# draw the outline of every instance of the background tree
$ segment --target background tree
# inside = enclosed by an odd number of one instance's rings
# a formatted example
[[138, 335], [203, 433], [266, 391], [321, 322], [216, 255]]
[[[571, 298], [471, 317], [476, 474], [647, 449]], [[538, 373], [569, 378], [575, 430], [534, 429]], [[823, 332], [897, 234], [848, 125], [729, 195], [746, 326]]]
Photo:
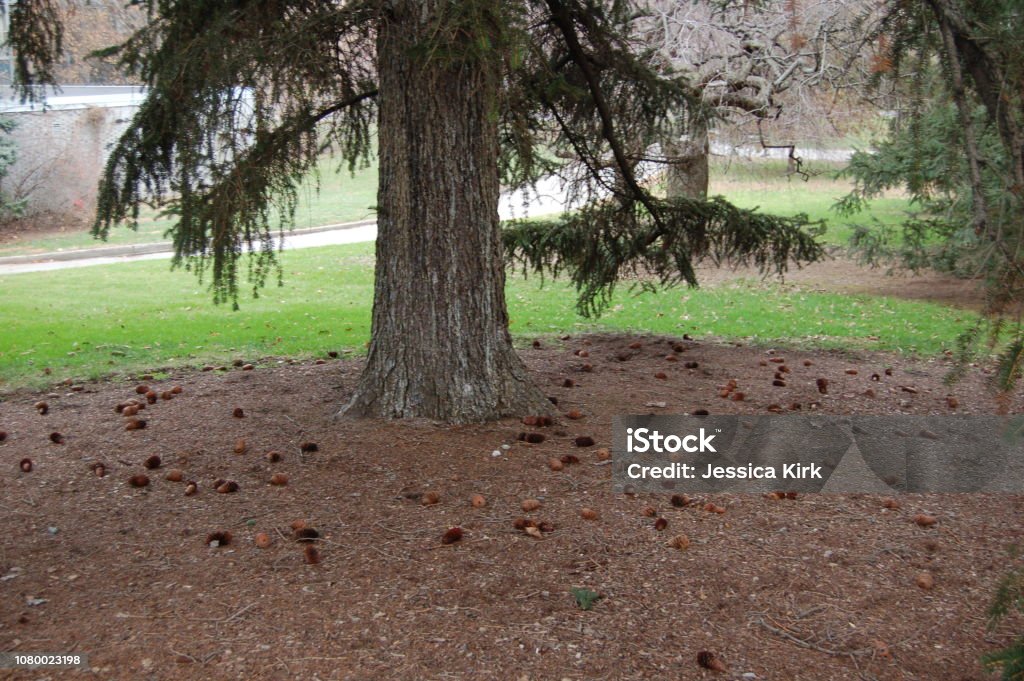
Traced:
[[780, 148], [788, 151], [791, 172], [802, 172], [797, 144], [818, 143], [843, 133], [837, 124], [850, 113], [843, 108], [845, 89], [856, 89], [862, 81], [861, 60], [850, 58], [858, 53], [862, 43], [857, 28], [866, 6], [863, 0], [763, 0], [756, 2], [733, 0], [651, 0], [648, 33], [659, 57], [687, 79], [691, 97], [703, 104], [678, 117], [679, 125], [661, 145], [666, 161], [667, 190], [670, 195], [707, 196], [710, 129], [728, 127], [754, 131], [756, 143], [765, 148]]
[[[706, 257], [751, 260], [767, 270], [819, 257], [821, 252], [801, 219], [774, 218], [736, 209], [722, 200], [656, 199], [628, 153], [664, 135], [672, 117], [697, 105], [680, 76], [652, 68], [651, 50], [643, 45], [633, 4], [616, 0], [357, 0], [333, 3], [316, 0], [148, 0], [149, 22], [126, 42], [105, 52], [151, 89], [148, 97], [112, 154], [101, 186], [95, 233], [103, 237], [115, 223], [136, 220], [142, 203], [158, 203], [174, 213], [174, 262], [211, 276], [215, 300], [237, 302], [238, 267], [245, 252], [254, 292], [279, 270], [272, 237], [293, 222], [298, 186], [328, 148], [354, 169], [374, 154], [373, 134], [379, 139], [378, 230], [372, 335], [367, 364], [347, 410], [351, 414], [390, 417], [422, 417], [461, 422], [546, 411], [551, 405], [531, 380], [511, 344], [504, 296], [505, 258], [516, 258], [527, 268], [568, 272], [580, 289], [580, 310], [598, 312], [624, 269], [640, 270], [664, 283], [695, 282], [693, 262]], [[50, 78], [61, 46], [52, 0], [15, 4], [11, 25], [22, 86]], [[555, 221], [520, 223], [502, 234], [497, 215], [499, 183], [521, 188], [552, 172], [565, 178], [580, 209]]]

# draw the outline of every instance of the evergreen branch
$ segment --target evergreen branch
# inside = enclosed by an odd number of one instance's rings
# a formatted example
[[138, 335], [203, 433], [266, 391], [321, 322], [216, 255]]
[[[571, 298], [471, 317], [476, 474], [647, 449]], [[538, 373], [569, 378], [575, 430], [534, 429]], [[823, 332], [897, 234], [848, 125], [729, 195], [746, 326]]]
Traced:
[[640, 201], [648, 211], [655, 223], [661, 227], [661, 219], [654, 207], [648, 194], [638, 183], [621, 142], [615, 132], [613, 118], [599, 81], [589, 59], [580, 42], [574, 26], [572, 14], [560, 0], [546, 0], [551, 11], [553, 22], [563, 35], [570, 57], [583, 74], [601, 122], [601, 134], [608, 143], [624, 182], [633, 193], [636, 200]]

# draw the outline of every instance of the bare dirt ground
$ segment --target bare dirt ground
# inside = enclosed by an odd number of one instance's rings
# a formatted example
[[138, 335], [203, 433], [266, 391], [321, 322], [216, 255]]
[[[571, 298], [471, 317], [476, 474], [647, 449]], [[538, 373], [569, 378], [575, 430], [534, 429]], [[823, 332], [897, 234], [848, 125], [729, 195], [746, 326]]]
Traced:
[[[934, 271], [924, 271], [915, 274], [908, 271], [896, 271], [891, 273], [884, 267], [870, 268], [840, 254], [833, 258], [790, 270], [782, 280], [784, 284], [798, 286], [804, 290], [834, 293], [844, 293], [883, 296], [930, 302], [980, 311], [984, 305], [984, 290], [978, 281], [960, 278]], [[710, 287], [726, 284], [740, 278], [757, 279], [761, 276], [755, 268], [736, 268], [706, 266], [698, 268], [697, 273], [701, 286]], [[777, 282], [779, 278], [771, 277], [766, 281]]]
[[[1000, 495], [906, 495], [891, 509], [876, 495], [803, 495], [792, 501], [749, 495], [717, 495], [677, 509], [662, 495], [615, 495], [597, 449], [609, 446], [613, 415], [655, 412], [764, 413], [772, 403], [838, 414], [949, 413], [948, 394], [957, 397], [957, 413], [992, 413], [997, 407], [977, 374], [948, 391], [943, 360], [913, 362], [889, 355], [780, 351], [791, 371], [788, 387], [773, 387], [768, 350], [689, 341], [675, 363], [669, 339], [596, 336], [548, 341], [522, 351], [538, 382], [559, 400], [559, 411], [579, 410], [583, 417], [539, 429], [548, 439], [532, 446], [515, 439], [526, 428], [516, 420], [455, 428], [426, 423], [331, 420], [354, 384], [361, 362], [335, 360], [321, 365], [257, 362], [254, 370], [185, 371], [150, 387], [183, 391], [140, 412], [148, 427], [128, 432], [114, 405], [135, 397], [136, 380], [57, 388], [50, 394], [16, 393], [0, 405], [0, 487], [0, 650], [88, 653], [92, 671], [0, 672], [0, 678], [241, 679], [491, 678], [498, 679], [987, 679], [977, 659], [1020, 633], [1019, 619], [987, 633], [985, 616], [997, 581], [1009, 567], [1008, 548], [1024, 539], [1024, 497]], [[542, 501], [531, 517], [555, 527], [537, 539], [513, 527], [527, 497]], [[299, 519], [318, 531], [319, 562], [311, 565], [290, 526]], [[584, 586], [604, 596], [589, 612], [578, 608], [569, 592]], [[720, 399], [717, 386], [736, 378], [746, 400]], [[713, 652], [728, 671], [710, 672], [696, 662], [700, 651]], [[553, 472], [547, 462], [571, 453], [581, 462]], [[456, 525], [465, 531], [461, 541], [444, 546], [441, 535]], [[210, 547], [208, 534], [231, 532], [228, 546]], [[217, 478], [238, 482], [236, 493], [214, 492]], [[931, 528], [912, 522], [919, 512], [939, 518]], [[624, 362], [617, 358], [635, 339], [644, 344]], [[580, 348], [587, 348], [593, 372], [581, 372]], [[683, 533], [691, 542], [685, 551], [666, 544]], [[147, 473], [148, 487], [131, 487], [129, 477]], [[575, 447], [578, 435], [592, 435], [596, 447]], [[816, 378], [830, 379], [829, 395], [818, 394]], [[289, 476], [285, 486], [268, 484], [274, 472]], [[163, 458], [157, 470], [142, 467], [152, 454]], [[915, 583], [923, 572], [935, 580], [930, 590]], [[708, 500], [725, 508], [722, 514], [702, 510]], [[182, 469], [182, 483], [165, 479], [171, 469]], [[647, 506], [669, 524], [660, 532]], [[474, 493], [487, 499], [482, 509], [470, 505]], [[18, 469], [23, 457], [33, 460], [31, 473]], [[185, 496], [189, 480], [198, 483], [198, 494]], [[598, 513], [593, 521], [580, 516], [584, 506]], [[33, 406], [45, 399], [46, 416]], [[422, 503], [434, 491], [439, 503]]]

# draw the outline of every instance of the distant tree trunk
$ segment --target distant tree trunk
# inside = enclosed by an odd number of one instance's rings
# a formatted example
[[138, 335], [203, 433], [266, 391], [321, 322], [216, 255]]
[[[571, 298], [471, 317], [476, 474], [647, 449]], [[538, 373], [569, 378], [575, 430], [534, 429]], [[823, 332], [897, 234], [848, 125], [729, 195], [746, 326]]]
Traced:
[[[486, 59], [445, 64], [446, 55], [423, 49], [429, 33], [420, 9], [432, 9], [439, 0], [395, 2], [378, 38], [379, 106], [379, 154], [378, 227], [372, 333], [367, 364], [345, 414], [390, 418], [423, 417], [459, 424], [550, 411], [551, 404], [532, 381], [511, 343], [504, 292], [505, 274], [498, 211], [499, 190], [497, 117], [499, 73]], [[460, 44], [449, 54], [460, 54]]]
[[680, 197], [703, 199], [707, 197], [709, 182], [709, 140], [707, 128], [703, 123], [695, 123], [686, 139], [663, 142], [663, 151], [668, 161], [666, 180], [666, 194], [669, 198]]

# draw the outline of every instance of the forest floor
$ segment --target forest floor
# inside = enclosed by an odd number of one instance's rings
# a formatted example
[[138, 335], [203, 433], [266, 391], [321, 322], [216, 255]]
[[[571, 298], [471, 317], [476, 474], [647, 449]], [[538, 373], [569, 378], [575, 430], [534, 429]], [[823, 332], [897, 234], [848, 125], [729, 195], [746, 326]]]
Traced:
[[[564, 414], [577, 409], [583, 418], [558, 420], [541, 444], [518, 442], [519, 420], [454, 428], [425, 422], [334, 421], [362, 366], [361, 359], [287, 363], [243, 357], [253, 369], [177, 370], [149, 387], [182, 391], [139, 412], [147, 427], [129, 432], [114, 406], [134, 397], [143, 377], [11, 393], [0, 405], [0, 528], [0, 650], [86, 653], [92, 671], [46, 672], [46, 678], [235, 679], [493, 678], [498, 679], [987, 679], [978, 657], [1008, 644], [1022, 627], [1018, 617], [988, 632], [985, 618], [998, 581], [1011, 566], [1010, 546], [1024, 542], [1024, 495], [900, 495], [895, 503], [872, 494], [802, 495], [792, 500], [720, 493], [676, 509], [665, 495], [616, 495], [598, 450], [610, 447], [612, 417], [625, 414], [693, 412], [764, 414], [772, 403], [830, 414], [992, 414], [998, 408], [978, 371], [950, 389], [942, 381], [951, 361], [862, 352], [782, 351], [698, 339], [680, 343], [678, 338], [596, 335], [544, 341], [521, 351], [527, 365]], [[526, 498], [541, 501], [530, 517], [554, 526], [537, 539], [512, 526]], [[579, 608], [569, 590], [585, 586], [603, 596], [589, 611]], [[291, 526], [300, 520], [320, 535], [312, 544], [296, 543]], [[733, 378], [745, 394], [743, 402], [720, 398], [718, 386]], [[792, 368], [786, 387], [773, 387], [774, 356]], [[697, 664], [700, 652], [711, 652], [726, 671], [708, 671]], [[40, 679], [43, 672], [0, 670], [0, 679]], [[554, 472], [548, 461], [572, 453], [581, 461]], [[217, 478], [238, 482], [234, 494], [213, 491]], [[441, 537], [452, 527], [463, 528], [462, 540], [446, 546]], [[213, 532], [231, 532], [230, 544], [210, 546]], [[939, 519], [929, 528], [914, 524], [917, 513]], [[132, 487], [128, 478], [148, 474], [148, 487]], [[668, 545], [679, 534], [690, 540], [685, 551]], [[595, 438], [593, 448], [573, 444], [581, 434]], [[831, 381], [825, 396], [815, 388], [819, 376]], [[275, 472], [288, 476], [285, 486], [268, 484]], [[155, 470], [142, 467], [153, 454], [163, 459]], [[584, 347], [594, 371], [580, 372]], [[724, 513], [706, 512], [706, 501], [724, 507]], [[186, 497], [186, 482], [196, 481], [198, 493]], [[668, 525], [659, 532], [648, 507]], [[469, 503], [477, 493], [487, 501], [481, 508]], [[182, 482], [166, 479], [180, 469]]]

